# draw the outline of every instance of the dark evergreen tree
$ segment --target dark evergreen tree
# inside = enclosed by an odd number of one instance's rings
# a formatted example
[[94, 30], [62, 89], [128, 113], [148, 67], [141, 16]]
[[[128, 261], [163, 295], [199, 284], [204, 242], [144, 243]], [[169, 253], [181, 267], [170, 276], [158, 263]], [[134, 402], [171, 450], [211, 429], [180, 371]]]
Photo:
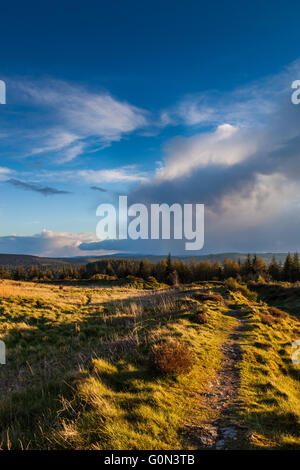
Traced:
[[281, 276], [281, 268], [279, 264], [276, 260], [275, 256], [273, 256], [271, 261], [268, 267], [268, 273], [273, 280], [278, 281], [280, 280]]
[[243, 265], [242, 270], [243, 275], [246, 275], [244, 276], [249, 277], [252, 273], [252, 263], [250, 254], [248, 254], [246, 259]]
[[292, 257], [290, 253], [288, 253], [284, 263], [282, 276], [284, 281], [292, 282], [293, 272], [293, 261]]
[[292, 275], [292, 281], [295, 282], [299, 281], [300, 279], [300, 265], [299, 256], [297, 252], [293, 255]]
[[174, 270], [173, 262], [172, 261], [171, 255], [169, 252], [169, 254], [166, 261], [166, 276], [167, 278], [171, 275]]
[[110, 262], [108, 262], [107, 265], [106, 270], [106, 274], [110, 276], [114, 276], [115, 274], [115, 272]]

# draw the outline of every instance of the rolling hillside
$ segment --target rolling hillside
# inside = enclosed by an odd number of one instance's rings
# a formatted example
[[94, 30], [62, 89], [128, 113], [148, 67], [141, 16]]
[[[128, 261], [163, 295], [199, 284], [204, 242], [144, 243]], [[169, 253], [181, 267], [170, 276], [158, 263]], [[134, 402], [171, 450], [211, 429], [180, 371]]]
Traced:
[[[113, 450], [224, 449], [300, 449], [300, 408], [299, 365], [292, 363], [292, 342], [300, 337], [300, 323], [290, 300], [288, 314], [258, 299], [256, 292], [234, 282], [204, 282], [183, 286], [179, 289], [139, 290], [127, 286], [101, 286], [101, 282], [84, 287], [22, 282], [0, 281], [0, 339], [6, 343], [7, 363], [0, 366], [0, 449], [82, 449]], [[287, 288], [286, 297], [291, 294]]]

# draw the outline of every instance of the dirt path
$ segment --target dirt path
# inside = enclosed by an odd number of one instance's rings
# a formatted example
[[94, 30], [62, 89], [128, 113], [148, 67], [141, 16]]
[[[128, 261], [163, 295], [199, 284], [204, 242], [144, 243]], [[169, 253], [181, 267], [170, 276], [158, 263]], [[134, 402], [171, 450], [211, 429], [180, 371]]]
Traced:
[[208, 386], [207, 392], [203, 393], [205, 398], [204, 401], [208, 409], [219, 415], [218, 418], [206, 423], [202, 426], [189, 426], [193, 436], [193, 440], [198, 442], [199, 448], [222, 449], [226, 449], [236, 447], [236, 443], [245, 437], [245, 428], [234, 420], [234, 413], [240, 404], [239, 396], [240, 380], [238, 365], [242, 357], [241, 353], [240, 342], [242, 334], [242, 321], [238, 318], [238, 325], [229, 336], [228, 340], [222, 344], [221, 349], [223, 356], [220, 369]]

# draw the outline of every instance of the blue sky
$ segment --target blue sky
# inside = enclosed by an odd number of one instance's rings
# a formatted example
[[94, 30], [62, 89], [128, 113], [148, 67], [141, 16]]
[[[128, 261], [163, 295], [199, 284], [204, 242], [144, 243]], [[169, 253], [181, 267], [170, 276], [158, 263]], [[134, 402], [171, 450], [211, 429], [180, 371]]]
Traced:
[[[127, 194], [136, 202], [188, 202], [204, 203], [206, 207], [206, 231], [204, 252], [237, 251], [282, 251], [300, 249], [298, 235], [300, 226], [298, 180], [299, 169], [300, 107], [291, 104], [291, 82], [300, 78], [299, 45], [299, 2], [265, 2], [129, 1], [109, 2], [16, 2], [0, 5], [1, 77], [7, 84], [7, 105], [0, 105], [0, 252], [27, 253], [51, 256], [69, 256], [101, 253], [108, 248], [125, 251], [164, 252], [170, 248], [159, 242], [146, 245], [135, 243], [97, 244], [95, 249], [96, 208], [99, 203], [115, 201], [118, 193]], [[179, 253], [183, 249], [174, 245], [174, 251]]]

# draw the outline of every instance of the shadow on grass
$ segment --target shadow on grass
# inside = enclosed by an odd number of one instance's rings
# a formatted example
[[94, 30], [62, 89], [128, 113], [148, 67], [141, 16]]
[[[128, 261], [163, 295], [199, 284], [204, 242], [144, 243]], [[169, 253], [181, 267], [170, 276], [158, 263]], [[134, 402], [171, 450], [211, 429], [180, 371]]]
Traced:
[[[136, 295], [122, 302], [118, 301], [105, 302], [105, 312], [92, 306], [82, 306], [82, 319], [72, 321], [71, 315], [66, 316], [66, 321], [56, 319], [51, 310], [26, 301], [28, 313], [20, 311], [16, 313], [8, 310], [2, 311], [3, 320], [9, 327], [3, 336], [7, 349], [7, 365], [0, 368], [0, 443], [7, 447], [9, 440], [13, 448], [21, 448], [17, 436], [23, 436], [25, 446], [30, 442], [33, 447], [40, 446], [37, 442], [41, 426], [46, 434], [54, 426], [62, 406], [60, 398], [72, 396], [71, 390], [74, 377], [80, 374], [80, 369], [86, 369], [90, 376], [94, 376], [92, 359], [99, 357], [115, 363], [121, 359], [134, 364], [136, 371], [120, 370], [114, 374], [100, 375], [104, 382], [115, 393], [129, 392], [138, 395], [139, 389], [135, 383], [142, 380], [146, 384], [155, 378], [147, 368], [146, 360], [150, 344], [148, 339], [154, 330], [165, 325], [171, 325], [187, 315], [185, 311], [176, 310], [151, 316], [151, 304], [147, 300], [153, 301], [153, 293], [145, 298], [148, 311], [139, 319], [128, 315], [114, 316], [117, 308], [128, 305], [136, 300]], [[129, 402], [124, 402], [124, 411], [136, 403], [148, 404], [149, 400], [131, 397]], [[29, 314], [34, 308], [34, 318]]]

